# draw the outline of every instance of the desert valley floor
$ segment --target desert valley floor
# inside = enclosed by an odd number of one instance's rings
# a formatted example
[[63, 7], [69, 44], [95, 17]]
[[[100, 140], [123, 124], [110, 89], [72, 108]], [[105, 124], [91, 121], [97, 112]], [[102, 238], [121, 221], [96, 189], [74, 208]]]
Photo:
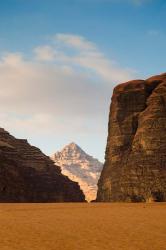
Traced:
[[113, 204], [103, 203], [81, 204], [82, 203], [74, 204], [71, 203], [67, 204], [60, 203], [58, 204], [0, 204], [0, 250], [77, 250], [81, 249], [86, 250], [103, 250], [107, 249], [112, 250], [162, 250], [166, 249], [166, 203], [136, 204]]

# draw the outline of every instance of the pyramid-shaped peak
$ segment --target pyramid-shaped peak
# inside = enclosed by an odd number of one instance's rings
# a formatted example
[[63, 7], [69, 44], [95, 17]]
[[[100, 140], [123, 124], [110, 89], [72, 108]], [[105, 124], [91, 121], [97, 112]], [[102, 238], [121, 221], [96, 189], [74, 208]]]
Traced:
[[71, 144], [66, 145], [66, 147], [75, 148], [80, 148], [80, 146], [77, 146], [79, 145], [74, 142], [69, 143]]
[[62, 151], [55, 153], [52, 158], [56, 165], [60, 166], [62, 173], [67, 176], [72, 180], [78, 182], [86, 197], [87, 201], [94, 200], [96, 197], [97, 187], [97, 183], [103, 164], [101, 163], [96, 159], [89, 155], [80, 148], [75, 142], [71, 142], [62, 149]]
[[55, 162], [59, 159], [66, 161], [68, 158], [68, 160], [73, 162], [78, 160], [82, 162], [82, 161], [91, 162], [93, 161], [94, 165], [99, 163], [99, 164], [103, 165], [97, 159], [92, 156], [88, 154], [79, 146], [74, 142], [72, 142], [63, 147], [61, 151], [58, 151], [54, 153], [51, 157]]
[[67, 146], [74, 146], [78, 147], [78, 145], [74, 142], [69, 143]]
[[72, 142], [70, 143], [64, 147], [62, 151], [75, 151], [80, 152], [86, 154], [81, 148], [82, 147], [78, 146], [79, 145], [74, 142]]

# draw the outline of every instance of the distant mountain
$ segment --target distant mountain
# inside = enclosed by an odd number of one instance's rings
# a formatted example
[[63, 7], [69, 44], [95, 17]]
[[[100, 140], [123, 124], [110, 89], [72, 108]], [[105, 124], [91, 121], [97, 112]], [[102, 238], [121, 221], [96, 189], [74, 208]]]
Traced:
[[60, 166], [61, 169], [63, 174], [69, 177], [69, 179], [70, 179], [79, 183], [80, 187], [84, 193], [87, 201], [90, 201], [96, 199], [97, 188], [97, 184], [103, 165], [103, 164], [96, 159], [89, 155], [84, 152], [78, 145], [74, 143], [70, 143], [70, 144], [64, 147], [61, 152], [58, 152], [54, 154], [51, 158], [55, 163], [56, 165]]

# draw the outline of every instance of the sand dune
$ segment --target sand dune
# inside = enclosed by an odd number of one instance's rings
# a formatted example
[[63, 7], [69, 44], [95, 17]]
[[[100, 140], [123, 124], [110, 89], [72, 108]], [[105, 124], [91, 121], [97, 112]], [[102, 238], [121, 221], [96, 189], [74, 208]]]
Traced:
[[105, 203], [95, 204], [79, 204], [0, 204], [0, 249], [3, 250], [85, 250], [103, 250], [107, 249], [112, 250], [162, 250], [166, 249], [166, 203], [140, 204], [111, 204]]

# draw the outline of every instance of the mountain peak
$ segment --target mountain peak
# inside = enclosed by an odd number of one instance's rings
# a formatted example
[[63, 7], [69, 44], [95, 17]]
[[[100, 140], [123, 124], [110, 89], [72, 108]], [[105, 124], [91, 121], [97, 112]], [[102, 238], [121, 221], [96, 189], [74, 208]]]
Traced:
[[65, 146], [62, 150], [62, 151], [55, 153], [52, 158], [56, 165], [60, 166], [61, 169], [63, 174], [67, 176], [72, 180], [78, 182], [86, 197], [88, 201], [96, 199], [97, 183], [103, 165], [96, 159], [89, 155], [78, 146], [75, 142], [71, 142], [71, 143]]
[[76, 144], [77, 143], [72, 142], [71, 143], [65, 146], [61, 151], [56, 153], [55, 155], [57, 154], [62, 156], [62, 155], [68, 158], [73, 159], [80, 159], [89, 157], [90, 156], [86, 154], [85, 151], [82, 150], [81, 147]]
[[82, 150], [80, 147], [81, 146], [77, 146], [79, 145], [74, 142], [72, 142], [70, 143], [63, 148], [65, 149], [66, 148], [70, 148], [74, 149], [79, 150], [81, 149]]

